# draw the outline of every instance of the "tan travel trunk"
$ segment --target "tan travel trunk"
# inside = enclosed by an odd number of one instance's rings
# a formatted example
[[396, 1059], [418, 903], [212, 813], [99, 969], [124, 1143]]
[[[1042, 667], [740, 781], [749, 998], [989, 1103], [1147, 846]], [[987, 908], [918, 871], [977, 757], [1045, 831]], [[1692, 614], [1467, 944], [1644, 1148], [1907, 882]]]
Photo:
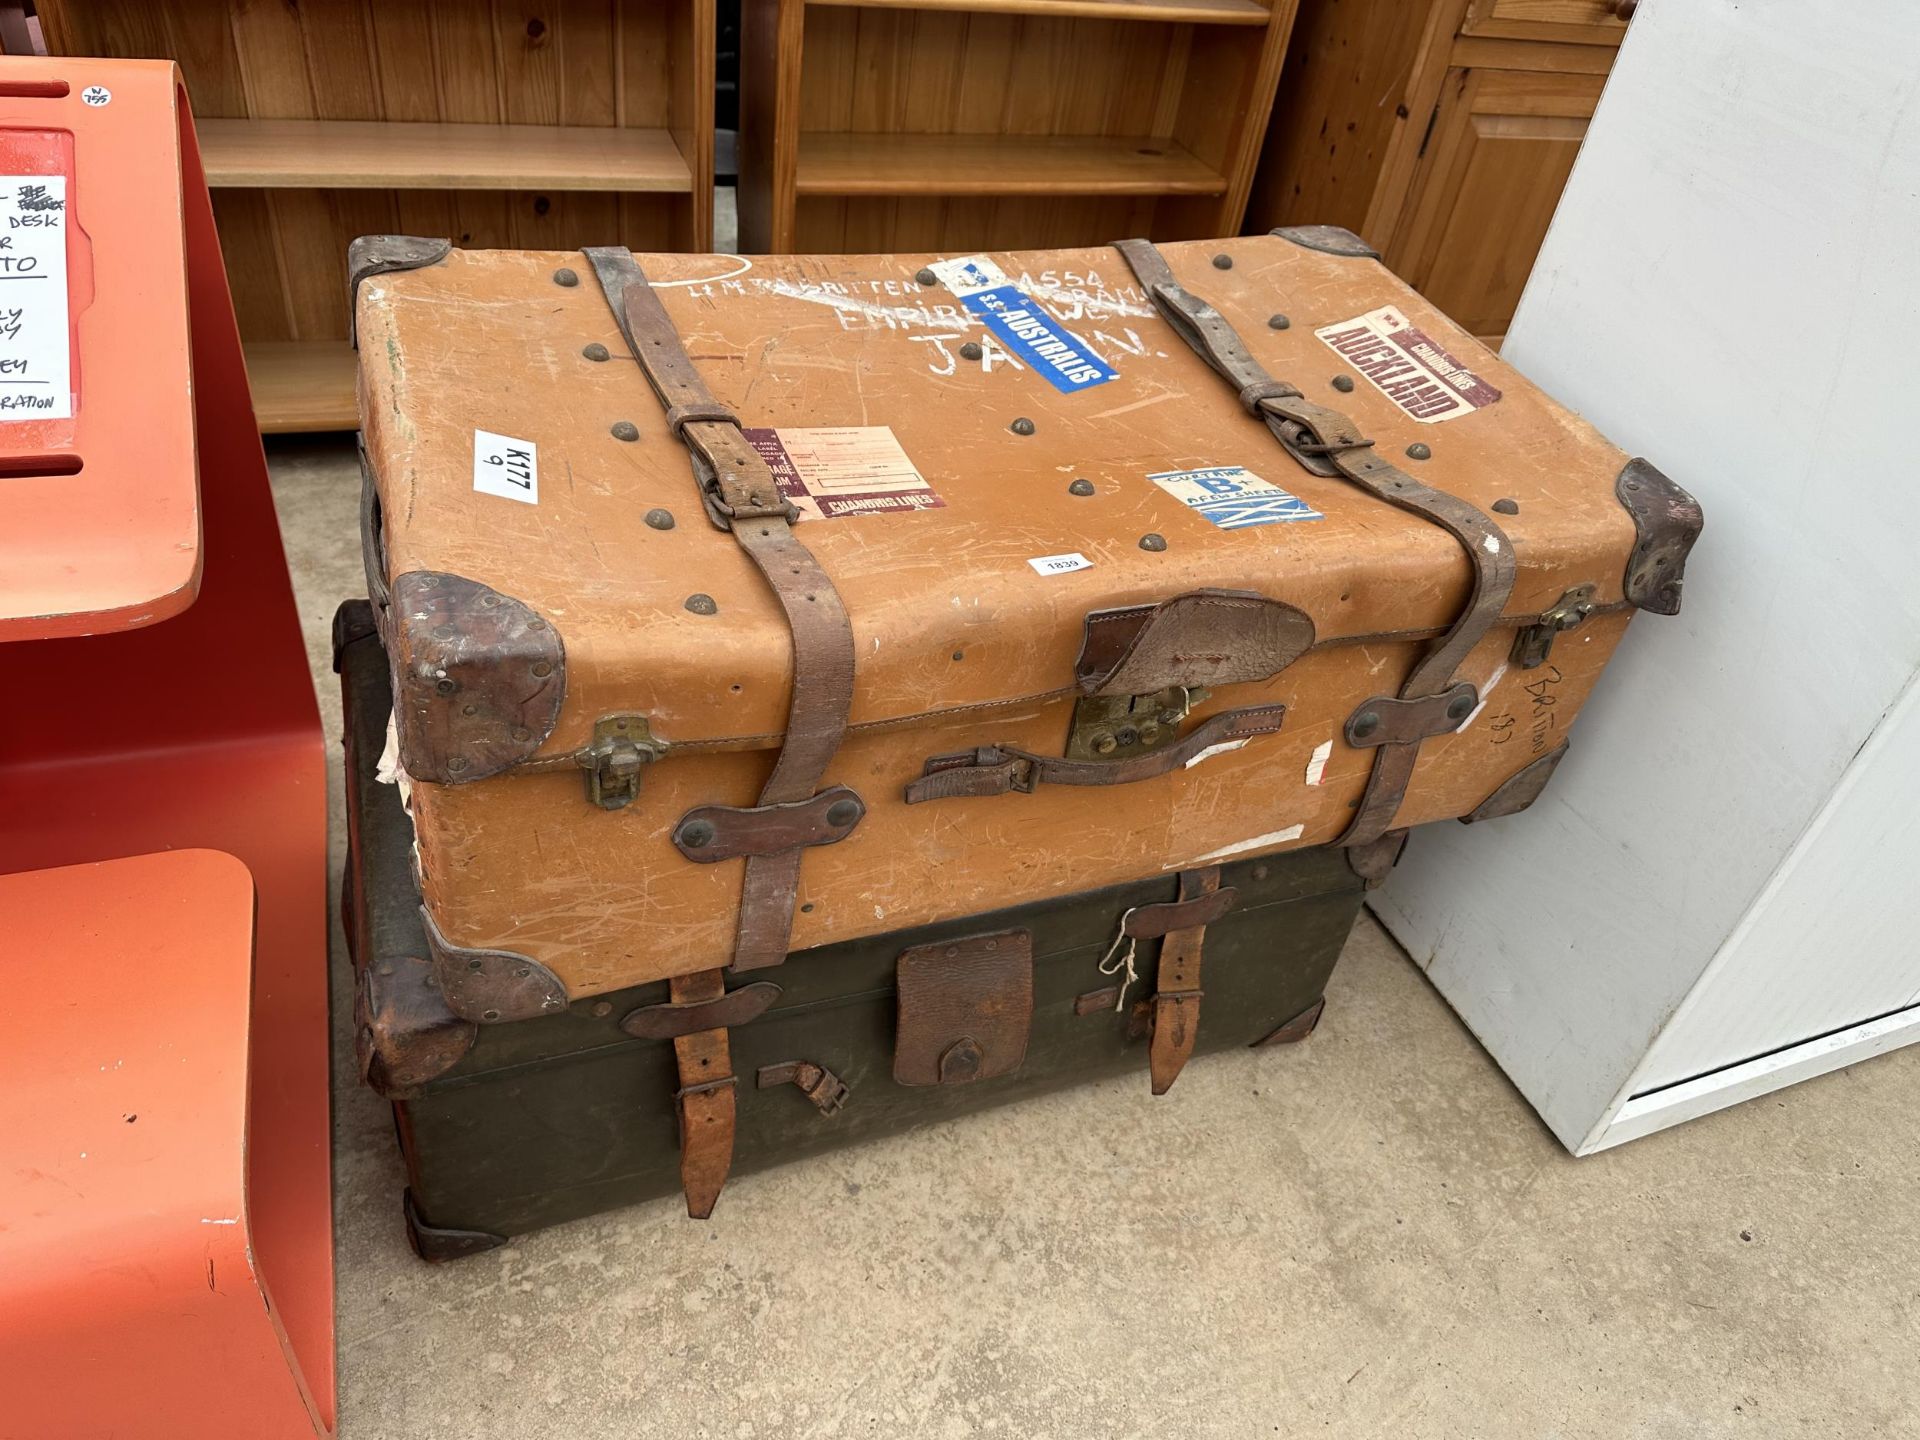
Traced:
[[[968, 257], [755, 257], [462, 251], [401, 236], [359, 241], [352, 266], [367, 473], [369, 583], [394, 667], [399, 764], [410, 779], [420, 877], [446, 1003], [473, 1022], [519, 1019], [642, 982], [777, 963], [787, 952], [1296, 847], [1347, 843], [1362, 871], [1382, 872], [1411, 825], [1518, 810], [1538, 792], [1636, 607], [1672, 612], [1699, 510], [1652, 466], [1629, 458], [1422, 301], [1345, 232], [1317, 228], [1220, 241]], [[718, 1002], [718, 975], [675, 989], [677, 1005]]]

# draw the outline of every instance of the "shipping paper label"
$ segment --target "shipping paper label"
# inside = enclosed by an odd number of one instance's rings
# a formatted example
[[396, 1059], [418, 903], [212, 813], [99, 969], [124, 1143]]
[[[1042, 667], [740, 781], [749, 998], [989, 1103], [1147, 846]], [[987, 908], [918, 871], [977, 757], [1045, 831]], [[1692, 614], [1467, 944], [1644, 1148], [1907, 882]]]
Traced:
[[476, 429], [474, 435], [473, 487], [476, 492], [538, 505], [538, 478], [537, 447], [534, 442]]
[[1434, 423], [1460, 417], [1498, 402], [1503, 394], [1478, 376], [1425, 332], [1413, 326], [1403, 313], [1390, 306], [1315, 331], [1316, 335], [1412, 418], [1423, 423]]
[[66, 176], [55, 175], [0, 177], [0, 422], [72, 417], [73, 412], [67, 272]]
[[944, 508], [944, 502], [918, 472], [888, 426], [744, 428], [742, 434], [769, 465], [781, 494], [793, 502], [802, 520], [865, 514]]
[[956, 297], [964, 299], [968, 294], [1009, 285], [1013, 282], [996, 264], [983, 254], [958, 259], [934, 262], [928, 267]]
[[1156, 485], [1219, 528], [1238, 529], [1282, 522], [1322, 520], [1324, 516], [1298, 497], [1237, 465], [1160, 473], [1148, 476]]

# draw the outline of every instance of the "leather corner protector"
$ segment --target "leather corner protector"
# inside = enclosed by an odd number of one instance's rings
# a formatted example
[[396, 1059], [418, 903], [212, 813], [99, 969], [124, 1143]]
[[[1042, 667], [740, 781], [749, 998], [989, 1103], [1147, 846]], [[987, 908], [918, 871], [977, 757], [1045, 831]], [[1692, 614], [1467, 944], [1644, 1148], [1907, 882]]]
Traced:
[[411, 1098], [421, 1087], [453, 1067], [472, 1049], [479, 1030], [475, 1024], [454, 1015], [440, 992], [433, 964], [415, 956], [375, 960], [361, 971], [355, 997], [356, 1043], [362, 1081], [378, 1094], [389, 1099]]
[[487, 1251], [508, 1244], [508, 1238], [491, 1232], [434, 1227], [421, 1219], [410, 1188], [403, 1192], [403, 1210], [410, 1246], [418, 1258], [428, 1263], [439, 1264]]
[[337, 608], [332, 621], [331, 634], [332, 669], [336, 674], [340, 673], [344, 653], [349, 646], [378, 634], [378, 626], [371, 602], [363, 599], [351, 599], [341, 603]]
[[570, 1001], [564, 984], [548, 968], [529, 957], [505, 950], [459, 947], [448, 942], [425, 907], [421, 911], [439, 991], [451, 1013], [475, 1024], [494, 1024], [562, 1012]]
[[1636, 541], [1626, 567], [1623, 583], [1625, 598], [1640, 609], [1663, 615], [1679, 614], [1685, 563], [1703, 528], [1704, 515], [1698, 501], [1644, 458], [1634, 458], [1623, 468], [1616, 482], [1616, 496], [1635, 524]]
[[537, 753], [559, 719], [566, 689], [564, 645], [558, 632], [527, 605], [464, 576], [412, 570], [392, 580], [389, 618], [395, 713], [402, 763], [413, 780], [450, 784], [466, 783], [501, 773]]
[[1571, 741], [1564, 740], [1555, 749], [1537, 758], [1510, 777], [1497, 788], [1470, 813], [1459, 818], [1462, 824], [1470, 824], [1514, 814], [1526, 809], [1536, 801], [1567, 752]]
[[1405, 829], [1389, 830], [1378, 839], [1367, 843], [1346, 847], [1344, 852], [1350, 867], [1364, 882], [1367, 889], [1377, 889], [1385, 880], [1402, 855], [1410, 832]]
[[357, 295], [362, 281], [374, 275], [422, 268], [444, 261], [453, 249], [451, 239], [382, 234], [359, 236], [350, 243], [347, 256], [350, 339], [357, 349]]
[[1302, 247], [1349, 258], [1381, 259], [1380, 253], [1352, 232], [1342, 227], [1329, 225], [1286, 226], [1273, 230], [1272, 234]]
[[1304, 1011], [1290, 1019], [1262, 1038], [1252, 1042], [1250, 1048], [1257, 1048], [1302, 1042], [1315, 1031], [1324, 1011], [1326, 1002], [1323, 996], [1314, 1002]]

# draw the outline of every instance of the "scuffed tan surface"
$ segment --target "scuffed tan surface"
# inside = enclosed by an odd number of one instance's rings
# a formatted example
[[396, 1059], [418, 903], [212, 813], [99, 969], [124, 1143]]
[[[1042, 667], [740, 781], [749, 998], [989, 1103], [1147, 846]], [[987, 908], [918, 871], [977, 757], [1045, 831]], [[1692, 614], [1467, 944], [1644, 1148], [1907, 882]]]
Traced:
[[[354, 1081], [345, 958], [334, 934], [341, 1440], [597, 1440], [601, 1437], [1253, 1437], [1742, 1437], [1920, 1434], [1920, 1208], [1912, 1204], [1920, 1147], [1920, 1053], [1901, 1052], [1595, 1158], [1570, 1160], [1391, 941], [1364, 920], [1334, 980], [1325, 1021], [1306, 1045], [1196, 1061], [1165, 1100], [1149, 1098], [1144, 1074], [733, 1183], [705, 1226], [663, 1201], [548, 1232], [447, 1268], [413, 1260], [398, 1220], [402, 1176], [387, 1108]], [[346, 446], [275, 449], [275, 482], [324, 711], [339, 734], [325, 630], [336, 600], [359, 591], [353, 452]], [[336, 769], [333, 860], [337, 885], [342, 833]]]

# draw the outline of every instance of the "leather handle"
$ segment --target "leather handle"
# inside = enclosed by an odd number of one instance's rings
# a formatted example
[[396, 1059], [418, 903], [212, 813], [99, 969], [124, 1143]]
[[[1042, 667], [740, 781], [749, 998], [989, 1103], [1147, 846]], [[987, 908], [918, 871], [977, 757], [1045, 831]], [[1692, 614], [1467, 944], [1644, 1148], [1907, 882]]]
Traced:
[[1016, 790], [1028, 794], [1041, 783], [1092, 786], [1127, 784], [1164, 775], [1197, 759], [1207, 748], [1280, 730], [1287, 707], [1274, 703], [1221, 712], [1207, 719], [1177, 743], [1121, 761], [1083, 761], [1037, 755], [1009, 747], [989, 746], [928, 759], [923, 776], [906, 787], [906, 803], [915, 804], [938, 799], [1000, 795]]

